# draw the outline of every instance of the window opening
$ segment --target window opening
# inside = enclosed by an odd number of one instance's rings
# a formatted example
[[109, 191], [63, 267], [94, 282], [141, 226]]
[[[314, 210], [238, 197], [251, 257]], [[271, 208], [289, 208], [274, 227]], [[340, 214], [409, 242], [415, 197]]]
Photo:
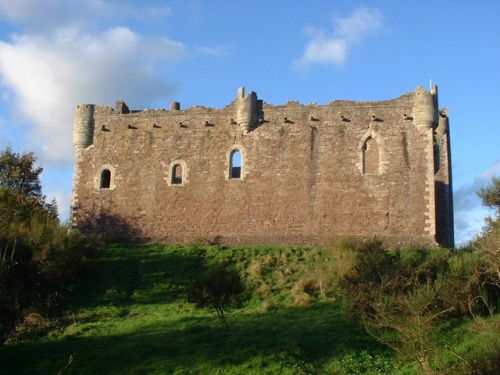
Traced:
[[100, 188], [103, 189], [108, 189], [110, 188], [111, 180], [111, 174], [110, 170], [106, 169], [104, 169], [101, 173], [101, 179]]
[[171, 183], [174, 184], [182, 184], [182, 166], [179, 164], [177, 164], [173, 166], [172, 173], [172, 179]]
[[233, 179], [240, 179], [241, 177], [241, 153], [239, 150], [235, 150], [231, 153], [230, 168], [230, 178]]
[[440, 149], [439, 145], [435, 140], [434, 145], [434, 173], [437, 173], [440, 169], [440, 165], [441, 161], [440, 157], [441, 157], [440, 153]]
[[379, 174], [379, 153], [377, 141], [373, 138], [369, 137], [365, 142], [362, 149], [363, 153], [363, 174]]

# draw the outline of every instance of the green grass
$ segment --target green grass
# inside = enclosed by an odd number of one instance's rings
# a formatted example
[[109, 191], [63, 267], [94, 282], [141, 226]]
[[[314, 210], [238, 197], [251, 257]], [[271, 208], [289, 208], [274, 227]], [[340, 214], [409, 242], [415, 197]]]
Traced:
[[[60, 322], [40, 338], [11, 341], [0, 347], [0, 374], [56, 374], [65, 367], [71, 355], [75, 357], [64, 374], [314, 374], [379, 374], [396, 373], [399, 362], [387, 348], [377, 342], [355, 323], [340, 315], [338, 306], [332, 298], [307, 285], [311, 272], [319, 272], [322, 260], [321, 250], [294, 248], [235, 248], [183, 246], [165, 246], [153, 244], [147, 246], [109, 245], [103, 256], [89, 264], [89, 279], [76, 289]], [[207, 310], [200, 310], [185, 301], [185, 285], [203, 270], [207, 263], [224, 260], [232, 262], [242, 271], [252, 288], [247, 303], [241, 308], [228, 313], [229, 331], [223, 330], [215, 314]]]

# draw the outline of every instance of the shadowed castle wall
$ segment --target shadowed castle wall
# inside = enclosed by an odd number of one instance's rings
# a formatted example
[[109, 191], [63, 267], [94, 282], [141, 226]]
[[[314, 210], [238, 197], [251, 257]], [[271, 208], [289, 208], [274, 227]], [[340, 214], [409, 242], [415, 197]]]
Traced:
[[[178, 102], [168, 110], [130, 111], [123, 101], [114, 109], [105, 106], [79, 105], [76, 112], [74, 145], [76, 150], [72, 211], [72, 225], [83, 231], [95, 230], [132, 239], [170, 243], [183, 243], [203, 240], [231, 244], [304, 245], [324, 245], [342, 235], [381, 236], [396, 245], [406, 243], [453, 246], [453, 231], [448, 117], [437, 108], [437, 91], [429, 93], [421, 88], [393, 100], [374, 102], [333, 101], [326, 105], [302, 105], [292, 101], [280, 106], [264, 103], [254, 92], [245, 97], [243, 88], [239, 90], [235, 101], [221, 110], [196, 106], [182, 111]], [[231, 158], [236, 149], [242, 154], [241, 176], [231, 179]]]

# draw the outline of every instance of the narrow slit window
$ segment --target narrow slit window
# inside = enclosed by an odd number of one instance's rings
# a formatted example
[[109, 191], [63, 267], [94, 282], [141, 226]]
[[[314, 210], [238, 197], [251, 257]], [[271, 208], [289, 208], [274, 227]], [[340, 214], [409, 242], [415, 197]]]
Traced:
[[230, 164], [230, 178], [233, 179], [239, 179], [241, 178], [242, 168], [241, 153], [239, 150], [235, 150], [231, 153]]
[[106, 169], [104, 169], [101, 173], [101, 177], [100, 188], [103, 189], [109, 189], [111, 184], [111, 174], [110, 170]]
[[363, 155], [363, 174], [379, 174], [379, 151], [377, 142], [374, 138], [369, 137], [365, 142], [362, 149]]
[[173, 166], [172, 173], [172, 179], [171, 183], [175, 185], [181, 185], [182, 183], [182, 167], [180, 164], [176, 164]]

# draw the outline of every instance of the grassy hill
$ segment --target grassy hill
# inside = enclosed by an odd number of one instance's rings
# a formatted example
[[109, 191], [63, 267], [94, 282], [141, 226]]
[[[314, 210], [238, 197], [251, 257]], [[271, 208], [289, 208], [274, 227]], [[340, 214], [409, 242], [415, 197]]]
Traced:
[[[343, 258], [334, 259], [326, 249], [199, 246], [167, 246], [152, 244], [147, 246], [125, 245], [108, 245], [101, 256], [88, 263], [87, 279], [74, 290], [63, 314], [55, 320], [45, 320], [34, 314], [30, 327], [0, 348], [0, 374], [90, 374], [375, 374], [416, 374], [414, 364], [404, 363], [386, 346], [375, 340], [353, 319], [345, 315], [333, 293]], [[186, 302], [186, 285], [209, 265], [222, 261], [230, 262], [240, 270], [248, 287], [248, 296], [243, 306], [228, 313], [229, 330], [223, 329], [215, 314], [207, 309], [198, 309]], [[448, 333], [450, 340], [461, 340], [463, 348], [470, 345], [462, 324], [450, 325]]]
[[[73, 359], [63, 374], [265, 374], [354, 373], [387, 374], [399, 363], [386, 348], [367, 335], [362, 327], [340, 315], [337, 303], [312, 288], [308, 294], [298, 286], [307, 284], [310, 270], [321, 260], [320, 250], [289, 248], [235, 248], [149, 245], [145, 246], [115, 245], [106, 248], [103, 256], [89, 264], [90, 278], [74, 292], [69, 308], [57, 323], [39, 322], [39, 330], [45, 329], [46, 334], [41, 337], [30, 339], [28, 332], [22, 340], [7, 343], [0, 350], [1, 374], [56, 374], [65, 368], [71, 355]], [[228, 313], [230, 329], [226, 331], [211, 311], [195, 308], [185, 301], [185, 288], [188, 281], [202, 271], [208, 261], [217, 261], [223, 259], [231, 261], [245, 272], [253, 292], [243, 307]]]

